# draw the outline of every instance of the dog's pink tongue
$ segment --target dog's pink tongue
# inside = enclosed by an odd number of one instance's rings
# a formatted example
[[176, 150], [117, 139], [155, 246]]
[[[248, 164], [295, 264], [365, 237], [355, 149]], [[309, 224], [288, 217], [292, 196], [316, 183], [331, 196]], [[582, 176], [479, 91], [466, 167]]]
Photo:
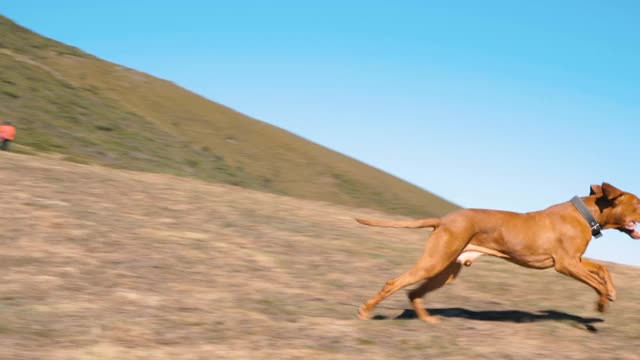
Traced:
[[634, 222], [630, 222], [624, 227], [628, 230], [632, 230], [632, 233], [631, 231], [630, 236], [634, 239], [640, 239], [640, 232], [637, 228], [637, 224]]

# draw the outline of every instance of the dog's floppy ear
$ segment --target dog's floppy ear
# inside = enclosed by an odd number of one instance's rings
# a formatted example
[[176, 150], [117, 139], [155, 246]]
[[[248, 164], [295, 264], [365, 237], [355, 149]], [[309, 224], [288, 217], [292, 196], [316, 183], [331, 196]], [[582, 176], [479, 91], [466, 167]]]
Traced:
[[601, 186], [596, 184], [594, 184], [590, 186], [590, 195], [595, 195], [599, 197], [600, 196], [603, 194], [603, 191]]
[[604, 182], [603, 182], [601, 186], [603, 194], [605, 195], [607, 199], [612, 200], [622, 195], [623, 193], [621, 190], [608, 183]]

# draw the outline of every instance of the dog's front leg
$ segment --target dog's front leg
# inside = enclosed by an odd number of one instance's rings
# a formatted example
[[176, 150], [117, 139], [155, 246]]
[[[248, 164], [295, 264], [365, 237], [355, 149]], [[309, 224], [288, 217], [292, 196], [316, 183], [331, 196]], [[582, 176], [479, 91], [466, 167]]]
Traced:
[[604, 281], [597, 275], [590, 272], [580, 259], [572, 258], [555, 258], [555, 267], [556, 271], [569, 276], [586, 284], [593, 288], [599, 295], [597, 306], [598, 311], [603, 312], [609, 303], [607, 286]]
[[605, 282], [607, 289], [607, 296], [608, 300], [614, 302], [617, 297], [617, 293], [610, 273], [606, 267], [597, 263], [587, 260], [583, 259], [582, 263], [590, 272], [595, 274], [601, 278], [601, 280]]

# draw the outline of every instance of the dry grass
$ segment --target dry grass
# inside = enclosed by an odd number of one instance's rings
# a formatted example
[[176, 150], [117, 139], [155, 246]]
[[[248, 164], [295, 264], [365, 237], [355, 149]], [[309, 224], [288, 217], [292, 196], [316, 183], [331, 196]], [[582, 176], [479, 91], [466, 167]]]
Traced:
[[432, 327], [413, 319], [404, 294], [396, 294], [377, 309], [378, 320], [365, 322], [354, 319], [357, 305], [376, 292], [387, 279], [407, 269], [418, 256], [426, 234], [420, 231], [365, 228], [350, 220], [355, 216], [394, 217], [370, 210], [336, 206], [170, 176], [114, 170], [25, 155], [1, 153], [2, 179], [0, 276], [0, 359], [316, 359], [465, 358], [492, 359], [550, 358], [554, 359], [637, 358], [636, 344], [640, 338], [640, 291], [635, 285], [639, 268], [610, 264], [619, 292], [619, 299], [604, 316], [594, 311], [595, 294], [587, 287], [550, 271], [534, 271], [486, 258], [464, 271], [459, 281], [428, 297], [427, 305], [444, 318], [444, 323]]
[[65, 160], [143, 171], [185, 176], [301, 198], [328, 201], [349, 206], [374, 208], [399, 214], [426, 214], [439, 215], [457, 208], [453, 204], [391, 175], [278, 128], [251, 118], [217, 103], [210, 101], [171, 83], [140, 72], [98, 59], [77, 49], [33, 33], [0, 16], [0, 120], [9, 119], [16, 123], [18, 130], [16, 141], [37, 151], [65, 154]]

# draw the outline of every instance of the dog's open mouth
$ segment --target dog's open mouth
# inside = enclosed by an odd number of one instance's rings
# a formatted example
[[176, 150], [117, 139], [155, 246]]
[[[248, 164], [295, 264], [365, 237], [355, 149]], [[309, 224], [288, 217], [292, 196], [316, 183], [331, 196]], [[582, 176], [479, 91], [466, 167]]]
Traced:
[[634, 239], [640, 239], [640, 232], [638, 229], [637, 223], [632, 221], [633, 222], [630, 222], [620, 230], [624, 232]]

